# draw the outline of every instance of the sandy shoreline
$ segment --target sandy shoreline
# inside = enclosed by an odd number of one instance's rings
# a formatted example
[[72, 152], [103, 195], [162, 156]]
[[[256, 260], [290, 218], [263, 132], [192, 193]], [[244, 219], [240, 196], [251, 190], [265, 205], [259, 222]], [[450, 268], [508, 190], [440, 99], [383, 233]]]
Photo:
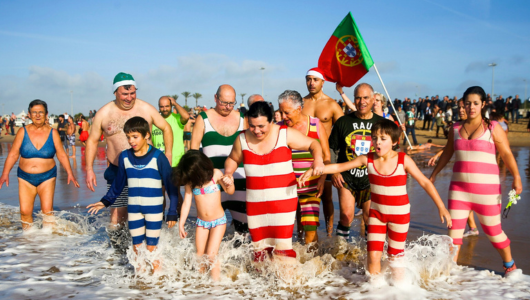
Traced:
[[[530, 147], [530, 132], [527, 132], [527, 126], [530, 119], [520, 119], [518, 124], [514, 124], [510, 123], [509, 128], [508, 138], [511, 146], [519, 146]], [[423, 121], [417, 121], [416, 132], [417, 141], [421, 144], [426, 143], [430, 139], [432, 139], [434, 144], [445, 145], [447, 140], [443, 136], [440, 132], [440, 138], [436, 138], [436, 130], [430, 131], [417, 129], [423, 127]], [[5, 130], [3, 130], [0, 138], [0, 142], [12, 143], [15, 137], [10, 135], [5, 135]], [[77, 133], [78, 127], [76, 127], [76, 146], [84, 146], [79, 140], [79, 134]], [[105, 146], [107, 142], [103, 141], [98, 144], [98, 146]], [[15, 127], [15, 134], [21, 128], [23, 127]], [[412, 137], [410, 134], [409, 137], [412, 143]], [[55, 123], [52, 127], [56, 128], [57, 126]]]

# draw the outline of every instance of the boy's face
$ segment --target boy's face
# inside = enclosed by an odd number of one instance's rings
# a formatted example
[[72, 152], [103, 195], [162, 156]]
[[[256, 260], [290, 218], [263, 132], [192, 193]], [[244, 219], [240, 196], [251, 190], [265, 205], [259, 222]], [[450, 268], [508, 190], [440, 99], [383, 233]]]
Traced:
[[134, 151], [137, 151], [143, 147], [147, 144], [147, 136], [142, 136], [142, 134], [138, 132], [129, 132], [131, 133], [126, 133], [127, 139], [129, 144]]
[[389, 153], [392, 149], [392, 148], [397, 142], [393, 143], [390, 135], [384, 133], [380, 130], [373, 134], [372, 135], [372, 140], [375, 150], [376, 154], [379, 156], [384, 156]]

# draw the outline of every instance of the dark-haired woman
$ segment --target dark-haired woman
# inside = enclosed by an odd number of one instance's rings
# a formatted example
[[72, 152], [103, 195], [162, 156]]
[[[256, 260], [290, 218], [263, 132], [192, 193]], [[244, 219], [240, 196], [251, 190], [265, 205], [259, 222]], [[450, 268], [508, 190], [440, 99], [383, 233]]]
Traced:
[[271, 255], [273, 251], [275, 255], [286, 260], [292, 260], [296, 258], [296, 254], [292, 247], [292, 236], [297, 206], [297, 185], [292, 163], [292, 154], [291, 149], [309, 151], [314, 159], [312, 168], [321, 175], [324, 167], [321, 147], [318, 141], [306, 136], [296, 129], [274, 124], [272, 112], [266, 102], [256, 102], [251, 105], [247, 114], [250, 129], [241, 132], [235, 141], [231, 152], [225, 163], [225, 176], [231, 176], [236, 170], [238, 165], [242, 162], [247, 176], [246, 185], [246, 203], [249, 229], [255, 253], [254, 260], [261, 261], [266, 257]]
[[521, 194], [522, 190], [521, 178], [514, 158], [510, 148], [506, 134], [496, 121], [491, 121], [484, 116], [484, 109], [487, 99], [484, 91], [481, 87], [475, 86], [467, 89], [463, 96], [467, 117], [465, 121], [455, 123], [448, 137], [448, 142], [438, 164], [431, 175], [431, 182], [435, 181], [436, 176], [455, 153], [456, 159], [453, 168], [453, 174], [450, 185], [448, 205], [453, 224], [449, 231], [449, 236], [453, 237], [453, 242], [457, 247], [457, 254], [454, 259], [457, 260], [467, 219], [470, 211], [475, 211], [484, 231], [501, 256], [505, 271], [505, 276], [516, 269], [514, 261], [511, 254], [510, 241], [501, 228], [501, 191], [498, 165], [495, 155], [497, 150], [514, 178], [512, 185], [517, 194]]
[[48, 111], [46, 102], [39, 100], [33, 100], [29, 105], [28, 111], [33, 123], [18, 131], [15, 138], [11, 149], [6, 160], [0, 181], [0, 189], [4, 183], [9, 187], [9, 173], [17, 161], [21, 156], [17, 173], [19, 185], [19, 197], [22, 226], [24, 230], [30, 229], [33, 223], [33, 211], [35, 199], [38, 194], [41, 202], [41, 209], [44, 215], [43, 226], [50, 226], [53, 222], [53, 203], [57, 172], [54, 156], [56, 156], [68, 175], [67, 183], [73, 182], [79, 189], [79, 185], [73, 173], [67, 156], [65, 152], [58, 132], [49, 126], [46, 121], [48, 117]]

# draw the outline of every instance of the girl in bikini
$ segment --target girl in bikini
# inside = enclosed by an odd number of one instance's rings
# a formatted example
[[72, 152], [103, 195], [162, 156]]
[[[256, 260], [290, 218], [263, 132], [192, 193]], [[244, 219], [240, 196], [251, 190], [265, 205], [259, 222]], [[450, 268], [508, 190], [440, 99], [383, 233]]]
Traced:
[[[195, 197], [197, 210], [196, 233], [196, 239], [197, 257], [206, 256], [212, 266], [211, 271], [212, 279], [218, 281], [220, 274], [220, 262], [216, 258], [226, 227], [227, 220], [221, 202], [221, 187], [229, 194], [233, 194], [235, 190], [233, 180], [229, 177], [224, 177], [222, 172], [218, 169], [214, 169], [212, 161], [208, 157], [198, 150], [190, 150], [183, 155], [173, 174], [174, 181], [181, 185], [185, 185], [185, 194], [179, 224], [179, 234], [182, 239], [188, 235], [184, 228], [191, 206], [192, 193]], [[176, 221], [169, 221], [168, 225], [169, 229], [175, 225]], [[201, 265], [200, 271], [204, 272], [205, 266]]]

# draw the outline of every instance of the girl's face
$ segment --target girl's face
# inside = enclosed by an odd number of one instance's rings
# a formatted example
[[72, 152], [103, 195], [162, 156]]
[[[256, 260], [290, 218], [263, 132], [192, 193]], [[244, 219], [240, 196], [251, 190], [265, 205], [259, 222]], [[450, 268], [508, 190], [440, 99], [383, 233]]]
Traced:
[[256, 118], [250, 118], [248, 119], [250, 132], [259, 140], [261, 141], [262, 140], [266, 137], [270, 130], [272, 124], [267, 121], [267, 117], [265, 116], [260, 116]]
[[480, 96], [476, 94], [469, 94], [465, 100], [465, 111], [469, 119], [481, 118], [481, 111], [485, 104], [481, 100]]
[[378, 112], [382, 111], [382, 96], [378, 94], [377, 93], [374, 97], [375, 101], [374, 100], [373, 110], [374, 112]]
[[372, 142], [374, 146], [376, 154], [381, 157], [386, 155], [392, 150], [393, 146], [397, 144], [392, 142], [391, 136], [379, 130], [379, 131], [372, 135]]

